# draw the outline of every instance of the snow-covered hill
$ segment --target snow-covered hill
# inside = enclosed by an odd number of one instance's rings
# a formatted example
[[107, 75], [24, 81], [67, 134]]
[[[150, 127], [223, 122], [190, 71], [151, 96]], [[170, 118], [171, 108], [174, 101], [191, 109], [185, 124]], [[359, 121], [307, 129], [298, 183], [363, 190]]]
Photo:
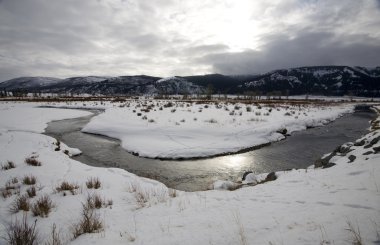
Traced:
[[32, 89], [36, 87], [41, 87], [56, 84], [62, 81], [63, 79], [56, 78], [50, 77], [19, 77], [21, 78], [16, 78], [9, 80], [0, 83], [0, 89], [2, 89], [6, 88], [7, 90], [20, 89]]
[[196, 94], [200, 93], [204, 91], [204, 87], [197, 85], [193, 84], [193, 83], [188, 81], [184, 78], [176, 77], [167, 77], [169, 78], [165, 78], [158, 80], [155, 84], [156, 92], [160, 94]]
[[326, 66], [324, 67], [304, 67], [278, 70], [259, 76], [245, 82], [241, 87], [244, 90], [252, 90], [264, 92], [282, 92], [282, 94], [300, 94], [304, 93], [317, 94], [323, 94], [327, 95], [331, 94], [338, 95], [349, 94], [369, 96], [380, 96], [380, 67], [371, 69], [362, 67], [334, 66]]

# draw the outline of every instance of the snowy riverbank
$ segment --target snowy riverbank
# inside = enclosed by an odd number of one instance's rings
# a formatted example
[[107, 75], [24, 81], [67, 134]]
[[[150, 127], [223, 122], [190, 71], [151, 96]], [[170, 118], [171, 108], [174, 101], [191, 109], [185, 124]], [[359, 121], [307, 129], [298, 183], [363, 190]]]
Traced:
[[280, 106], [268, 105], [260, 105], [236, 103], [235, 104], [219, 102], [213, 103], [195, 103], [164, 101], [132, 101], [115, 108], [109, 108], [103, 113], [95, 117], [83, 128], [83, 132], [98, 134], [107, 136], [121, 140], [122, 147], [128, 151], [143, 157], [166, 159], [189, 158], [205, 157], [237, 152], [249, 148], [284, 139], [283, 133], [289, 133], [310, 127], [319, 126], [334, 120], [343, 114], [352, 112], [353, 106], [348, 104], [336, 105], [284, 105]]
[[[73, 151], [62, 143], [58, 147], [55, 139], [38, 133], [42, 131], [48, 121], [84, 115], [88, 112], [74, 111], [59, 109], [32, 108], [32, 104], [1, 104], [0, 163], [5, 167], [11, 160], [16, 168], [0, 169], [0, 187], [2, 192], [9, 191], [10, 195], [0, 198], [0, 237], [5, 237], [10, 223], [22, 220], [23, 212], [11, 213], [10, 209], [21, 196], [26, 195], [28, 189], [35, 185], [36, 196], [26, 199], [33, 205], [44, 195], [49, 196], [54, 205], [47, 217], [34, 217], [32, 210], [25, 213], [31, 226], [37, 219], [36, 226], [40, 243], [44, 243], [51, 238], [51, 230], [54, 223], [63, 242], [73, 244], [258, 244], [342, 244], [351, 243], [353, 232], [348, 231], [348, 224], [352, 225], [354, 231], [360, 229], [360, 236], [364, 245], [379, 242], [380, 221], [380, 168], [379, 139], [380, 135], [379, 118], [373, 124], [374, 130], [355, 143], [336, 152], [329, 161], [337, 165], [330, 168], [310, 168], [306, 170], [295, 170], [278, 174], [278, 180], [234, 191], [211, 191], [187, 193], [168, 189], [161, 183], [133, 175], [124, 170], [113, 168], [95, 168], [70, 159], [65, 153]], [[82, 219], [82, 203], [86, 203], [87, 196], [96, 194], [106, 201], [102, 207], [93, 211], [102, 223], [97, 233], [84, 234], [73, 240], [73, 227]], [[64, 180], [78, 187], [72, 192], [58, 190]], [[101, 185], [99, 189], [89, 188], [85, 183], [91, 178], [99, 178]], [[22, 183], [26, 176], [34, 176], [37, 180], [33, 186]], [[33, 157], [40, 162], [41, 166], [27, 165], [25, 159]], [[0, 240], [0, 244], [5, 244], [5, 240]]]

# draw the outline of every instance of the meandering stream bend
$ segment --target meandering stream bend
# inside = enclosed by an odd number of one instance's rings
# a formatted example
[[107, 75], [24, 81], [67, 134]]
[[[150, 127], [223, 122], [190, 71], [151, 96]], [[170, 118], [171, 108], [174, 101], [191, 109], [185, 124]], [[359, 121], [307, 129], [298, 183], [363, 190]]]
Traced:
[[163, 161], [155, 159], [140, 158], [129, 153], [120, 146], [119, 141], [106, 137], [84, 133], [80, 131], [88, 122], [92, 116], [51, 122], [45, 131], [46, 134], [59, 140], [71, 147], [79, 148], [83, 153], [79, 156], [74, 157], [74, 159], [91, 166], [112, 167], [122, 168], [137, 175], [156, 179], [172, 188], [188, 191], [206, 190], [211, 183], [217, 179], [237, 181], [245, 171], [250, 170], [256, 173], [261, 173], [296, 168], [305, 168], [311, 165], [317, 159], [326, 153], [333, 151], [337, 146], [349, 141], [353, 141], [366, 133], [369, 126], [369, 121], [374, 118], [375, 114], [371, 112], [358, 111], [354, 113], [346, 115], [325, 126], [310, 129], [294, 133], [282, 141], [273, 143], [269, 146], [244, 153], [199, 160], [171, 161]]

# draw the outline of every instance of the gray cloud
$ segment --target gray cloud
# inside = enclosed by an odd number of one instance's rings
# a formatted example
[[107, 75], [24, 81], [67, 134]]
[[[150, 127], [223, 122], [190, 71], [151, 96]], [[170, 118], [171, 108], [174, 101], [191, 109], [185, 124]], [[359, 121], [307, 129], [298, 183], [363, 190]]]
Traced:
[[228, 74], [259, 72], [296, 66], [317, 65], [356, 65], [375, 66], [380, 64], [380, 59], [375, 55], [379, 53], [380, 33], [379, 0], [288, 0], [258, 1], [205, 0], [201, 1], [159, 0], [155, 1], [143, 0], [71, 0], [61, 1], [39, 0], [0, 0], [0, 81], [19, 76], [49, 76], [64, 77], [82, 75], [110, 75], [147, 74], [161, 76], [198, 74], [217, 72]]
[[202, 57], [198, 62], [208, 63], [212, 63], [216, 72], [227, 74], [243, 74], [256, 73], [275, 69], [319, 65], [351, 65], [372, 66], [380, 64], [380, 43], [375, 39], [364, 35], [338, 36], [338, 37], [331, 33], [314, 33], [302, 32], [299, 36], [292, 38], [285, 36], [278, 36], [270, 38], [273, 40], [263, 47], [261, 51], [249, 50], [242, 52], [233, 53], [229, 52], [209, 55]]

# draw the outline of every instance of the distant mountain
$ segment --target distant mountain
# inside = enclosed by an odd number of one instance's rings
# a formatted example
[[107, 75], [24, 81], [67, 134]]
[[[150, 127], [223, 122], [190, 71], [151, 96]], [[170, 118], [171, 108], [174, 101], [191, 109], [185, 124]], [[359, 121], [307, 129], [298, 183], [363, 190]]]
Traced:
[[130, 76], [108, 77], [79, 77], [69, 78], [65, 79], [59, 83], [50, 86], [46, 86], [37, 88], [43, 92], [62, 93], [76, 94], [109, 95], [120, 95], [131, 94], [129, 95], [150, 93], [154, 86], [154, 82], [158, 80], [158, 77], [153, 77], [141, 75], [142, 76]]
[[193, 83], [187, 79], [179, 77], [171, 77], [167, 78], [164, 78], [160, 79], [155, 82], [155, 90], [151, 92], [161, 94], [200, 94], [204, 92], [204, 87]]
[[5, 81], [1, 83], [0, 84], [0, 88], [4, 89], [5, 88], [10, 91], [12, 90], [21, 88], [26, 89], [32, 89], [36, 87], [41, 87], [56, 84], [62, 81], [62, 79], [49, 77], [19, 77], [21, 78], [17, 78]]
[[260, 91], [265, 93], [279, 91], [291, 94], [303, 94], [307, 93], [311, 94], [334, 95], [345, 95], [349, 94], [361, 96], [380, 96], [380, 67], [371, 69], [362, 67], [334, 66], [320, 66], [316, 67], [304, 67], [278, 70], [267, 73], [245, 81], [240, 85], [241, 91], [245, 91], [249, 90], [254, 91]]
[[171, 77], [165, 78], [142, 75], [134, 76], [103, 77], [97, 76], [75, 77], [64, 79], [41, 77], [25, 77], [13, 79], [0, 83], [0, 90], [15, 91], [20, 90], [30, 92], [45, 92], [65, 94], [119, 95], [165, 94], [199, 94], [212, 91], [213, 93], [234, 94], [259, 94], [263, 95], [267, 94], [286, 95], [308, 94], [327, 95], [346, 95], [369, 96], [380, 97], [380, 67], [373, 68], [340, 66], [314, 66], [312, 67], [302, 67], [296, 68], [275, 70], [264, 74], [248, 75], [239, 75], [229, 76], [218, 74], [198, 75], [200, 76]]

